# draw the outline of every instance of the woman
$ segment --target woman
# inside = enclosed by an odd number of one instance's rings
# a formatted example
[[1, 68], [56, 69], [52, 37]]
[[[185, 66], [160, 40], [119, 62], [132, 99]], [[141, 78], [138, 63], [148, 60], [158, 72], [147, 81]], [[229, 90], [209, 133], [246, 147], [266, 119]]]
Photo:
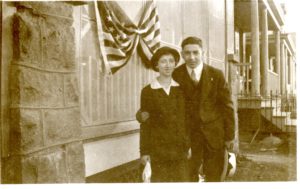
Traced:
[[179, 84], [172, 79], [172, 74], [180, 58], [180, 56], [177, 50], [167, 47], [162, 47], [157, 50], [152, 57], [151, 62], [155, 71], [159, 72], [159, 76], [150, 84], [143, 88], [141, 95], [141, 112], [148, 112], [150, 116], [145, 122], [141, 124], [140, 145], [141, 160], [144, 165], [147, 161], [151, 161], [151, 167], [152, 171], [151, 182], [183, 182], [187, 181], [188, 174], [187, 167], [187, 158], [189, 146], [189, 139], [187, 134], [187, 130], [185, 126], [185, 116], [184, 97], [179, 87]]

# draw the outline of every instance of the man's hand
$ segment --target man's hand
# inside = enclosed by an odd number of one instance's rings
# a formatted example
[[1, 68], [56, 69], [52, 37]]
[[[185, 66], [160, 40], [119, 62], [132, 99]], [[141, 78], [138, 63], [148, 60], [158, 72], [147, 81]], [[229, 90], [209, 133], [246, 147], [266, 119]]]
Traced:
[[143, 155], [140, 159], [141, 163], [144, 165], [146, 165], [147, 161], [151, 162], [150, 161], [150, 156], [148, 155]]
[[228, 151], [232, 151], [233, 150], [234, 140], [230, 140], [232, 141], [225, 141], [225, 146]]
[[136, 119], [137, 119], [139, 123], [144, 123], [150, 116], [148, 112], [142, 112], [140, 109], [136, 114]]
[[187, 156], [187, 159], [191, 159], [192, 155], [191, 148], [189, 148]]

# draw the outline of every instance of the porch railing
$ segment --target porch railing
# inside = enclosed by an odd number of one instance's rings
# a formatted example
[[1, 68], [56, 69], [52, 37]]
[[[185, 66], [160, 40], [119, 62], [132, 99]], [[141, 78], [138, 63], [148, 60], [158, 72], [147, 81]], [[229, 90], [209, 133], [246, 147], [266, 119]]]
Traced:
[[239, 97], [239, 103], [244, 103], [243, 107], [239, 104], [239, 107], [248, 109], [254, 108], [260, 111], [260, 114], [262, 119], [257, 122], [258, 128], [256, 133], [253, 138], [253, 141], [259, 131], [263, 131], [271, 133], [278, 132], [296, 132], [297, 107], [297, 103], [296, 94], [290, 93], [286, 90], [283, 94], [278, 91], [270, 91], [268, 96], [262, 97], [264, 96], [254, 96], [247, 92], [240, 92]]

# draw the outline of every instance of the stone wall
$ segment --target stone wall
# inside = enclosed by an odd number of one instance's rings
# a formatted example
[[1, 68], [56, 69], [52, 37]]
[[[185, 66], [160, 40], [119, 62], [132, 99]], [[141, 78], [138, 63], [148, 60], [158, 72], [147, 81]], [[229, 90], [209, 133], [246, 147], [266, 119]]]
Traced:
[[85, 182], [85, 171], [83, 147], [81, 139], [81, 132], [79, 102], [79, 96], [77, 77], [75, 55], [75, 32], [73, 26], [73, 9], [72, 5], [62, 2], [19, 2], [14, 5], [18, 8], [13, 19], [13, 60], [11, 64], [10, 77], [10, 94], [11, 98], [10, 113], [9, 157], [4, 160], [4, 170], [3, 183], [68, 183], [73, 182], [80, 183]]

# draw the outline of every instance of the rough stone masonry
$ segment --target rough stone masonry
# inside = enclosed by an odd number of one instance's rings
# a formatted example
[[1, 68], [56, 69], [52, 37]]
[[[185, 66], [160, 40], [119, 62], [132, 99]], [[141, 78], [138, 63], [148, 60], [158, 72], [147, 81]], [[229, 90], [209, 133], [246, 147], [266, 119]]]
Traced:
[[73, 22], [73, 9], [72, 5], [62, 2], [17, 2], [15, 5], [17, 10], [13, 19], [13, 60], [10, 67], [10, 97], [11, 95], [10, 116], [9, 157], [5, 159], [3, 183], [80, 183], [85, 182], [85, 170], [83, 146], [81, 139], [81, 131], [79, 107], [78, 86], [76, 70], [75, 51], [75, 32], [72, 26]]

